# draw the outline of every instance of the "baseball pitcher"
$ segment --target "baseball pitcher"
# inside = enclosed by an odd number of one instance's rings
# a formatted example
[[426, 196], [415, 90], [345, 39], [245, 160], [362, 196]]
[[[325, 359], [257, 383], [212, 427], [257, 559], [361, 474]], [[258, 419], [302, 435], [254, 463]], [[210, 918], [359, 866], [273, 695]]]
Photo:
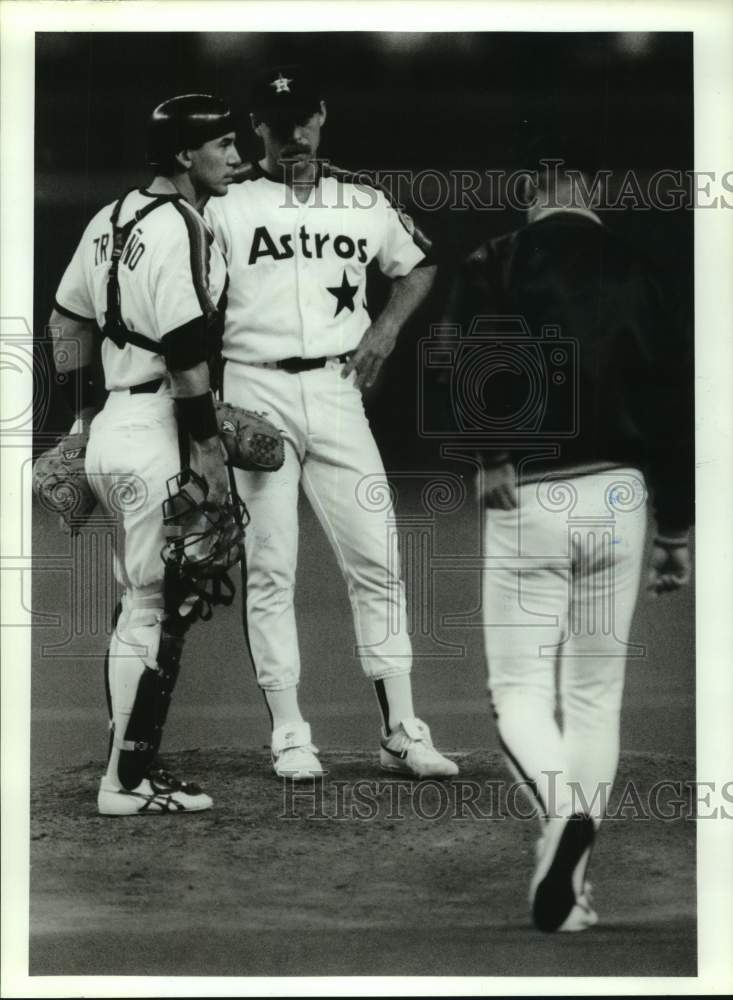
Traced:
[[[224, 333], [224, 399], [263, 412], [283, 431], [285, 452], [283, 468], [271, 474], [237, 471], [237, 485], [251, 512], [252, 524], [247, 536], [246, 632], [258, 680], [271, 715], [273, 764], [276, 774], [301, 781], [324, 773], [296, 697], [301, 667], [293, 604], [298, 544], [297, 495], [303, 489], [331, 543], [347, 585], [364, 672], [374, 684], [383, 720], [380, 760], [383, 767], [418, 777], [456, 775], [457, 766], [434, 749], [427, 725], [414, 715], [410, 677], [412, 657], [400, 570], [388, 548], [385, 522], [391, 511], [370, 511], [357, 501], [359, 485], [368, 475], [386, 488], [383, 465], [364, 412], [361, 389], [372, 385], [402, 326], [428, 292], [435, 277], [427, 238], [376, 188], [343, 171], [316, 161], [326, 110], [320, 86], [309, 69], [281, 65], [267, 72], [254, 88], [251, 121], [265, 151], [261, 159], [242, 168], [226, 199], [210, 202], [206, 213], [227, 259], [230, 276], [229, 300]], [[372, 321], [367, 310], [367, 267], [373, 260], [392, 281], [391, 295], [384, 311]]]

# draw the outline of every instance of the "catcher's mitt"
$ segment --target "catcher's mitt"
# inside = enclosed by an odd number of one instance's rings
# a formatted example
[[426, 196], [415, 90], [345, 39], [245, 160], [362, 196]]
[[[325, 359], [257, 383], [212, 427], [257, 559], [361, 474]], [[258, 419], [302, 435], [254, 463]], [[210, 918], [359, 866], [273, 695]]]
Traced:
[[33, 469], [32, 484], [33, 491], [44, 508], [60, 516], [62, 523], [73, 533], [82, 526], [96, 505], [97, 499], [91, 488], [85, 470], [85, 459], [88, 440], [88, 432], [65, 435], [56, 445], [39, 456]]
[[282, 434], [270, 421], [260, 414], [220, 401], [215, 401], [216, 414], [221, 438], [224, 444], [230, 464], [237, 468], [252, 471], [274, 471], [280, 468], [284, 461], [284, 448]]

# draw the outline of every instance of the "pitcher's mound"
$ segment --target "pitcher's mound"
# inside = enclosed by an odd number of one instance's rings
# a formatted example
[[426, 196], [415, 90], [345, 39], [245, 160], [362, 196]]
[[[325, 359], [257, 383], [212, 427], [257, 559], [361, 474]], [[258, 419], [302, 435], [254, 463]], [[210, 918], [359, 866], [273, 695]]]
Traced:
[[691, 760], [648, 754], [625, 754], [589, 872], [601, 924], [576, 935], [543, 935], [530, 927], [526, 900], [539, 824], [525, 817], [529, 804], [511, 783], [497, 752], [456, 753], [461, 777], [448, 784], [393, 778], [379, 771], [377, 752], [325, 751], [320, 755], [329, 772], [323, 784], [290, 786], [273, 777], [267, 750], [242, 752], [223, 748], [165, 754], [171, 772], [200, 783], [215, 801], [211, 812], [112, 819], [97, 816], [95, 802], [101, 764], [56, 771], [35, 787], [31, 802], [31, 975], [246, 976], [525, 976], [529, 975], [672, 976], [696, 975], [694, 766]]

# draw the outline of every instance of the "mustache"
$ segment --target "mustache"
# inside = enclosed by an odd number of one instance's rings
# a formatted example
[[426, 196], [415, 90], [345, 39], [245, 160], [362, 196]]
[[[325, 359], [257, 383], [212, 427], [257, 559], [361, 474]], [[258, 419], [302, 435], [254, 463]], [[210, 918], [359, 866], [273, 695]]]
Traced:
[[299, 155], [312, 153], [312, 147], [308, 144], [301, 145], [289, 144], [283, 147], [280, 152], [280, 157], [282, 158], [293, 157]]

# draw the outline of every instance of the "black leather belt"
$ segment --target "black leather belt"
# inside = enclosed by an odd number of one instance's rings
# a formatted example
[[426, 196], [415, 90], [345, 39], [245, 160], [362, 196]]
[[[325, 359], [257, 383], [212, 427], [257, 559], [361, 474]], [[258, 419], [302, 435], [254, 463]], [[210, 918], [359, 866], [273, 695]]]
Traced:
[[163, 383], [163, 378], [158, 378], [130, 387], [129, 390], [130, 394], [156, 393]]
[[326, 363], [330, 360], [337, 360], [343, 363], [347, 361], [351, 356], [350, 352], [336, 357], [302, 358], [295, 357], [282, 360], [274, 363], [274, 366], [289, 373], [298, 373], [325, 367]]

